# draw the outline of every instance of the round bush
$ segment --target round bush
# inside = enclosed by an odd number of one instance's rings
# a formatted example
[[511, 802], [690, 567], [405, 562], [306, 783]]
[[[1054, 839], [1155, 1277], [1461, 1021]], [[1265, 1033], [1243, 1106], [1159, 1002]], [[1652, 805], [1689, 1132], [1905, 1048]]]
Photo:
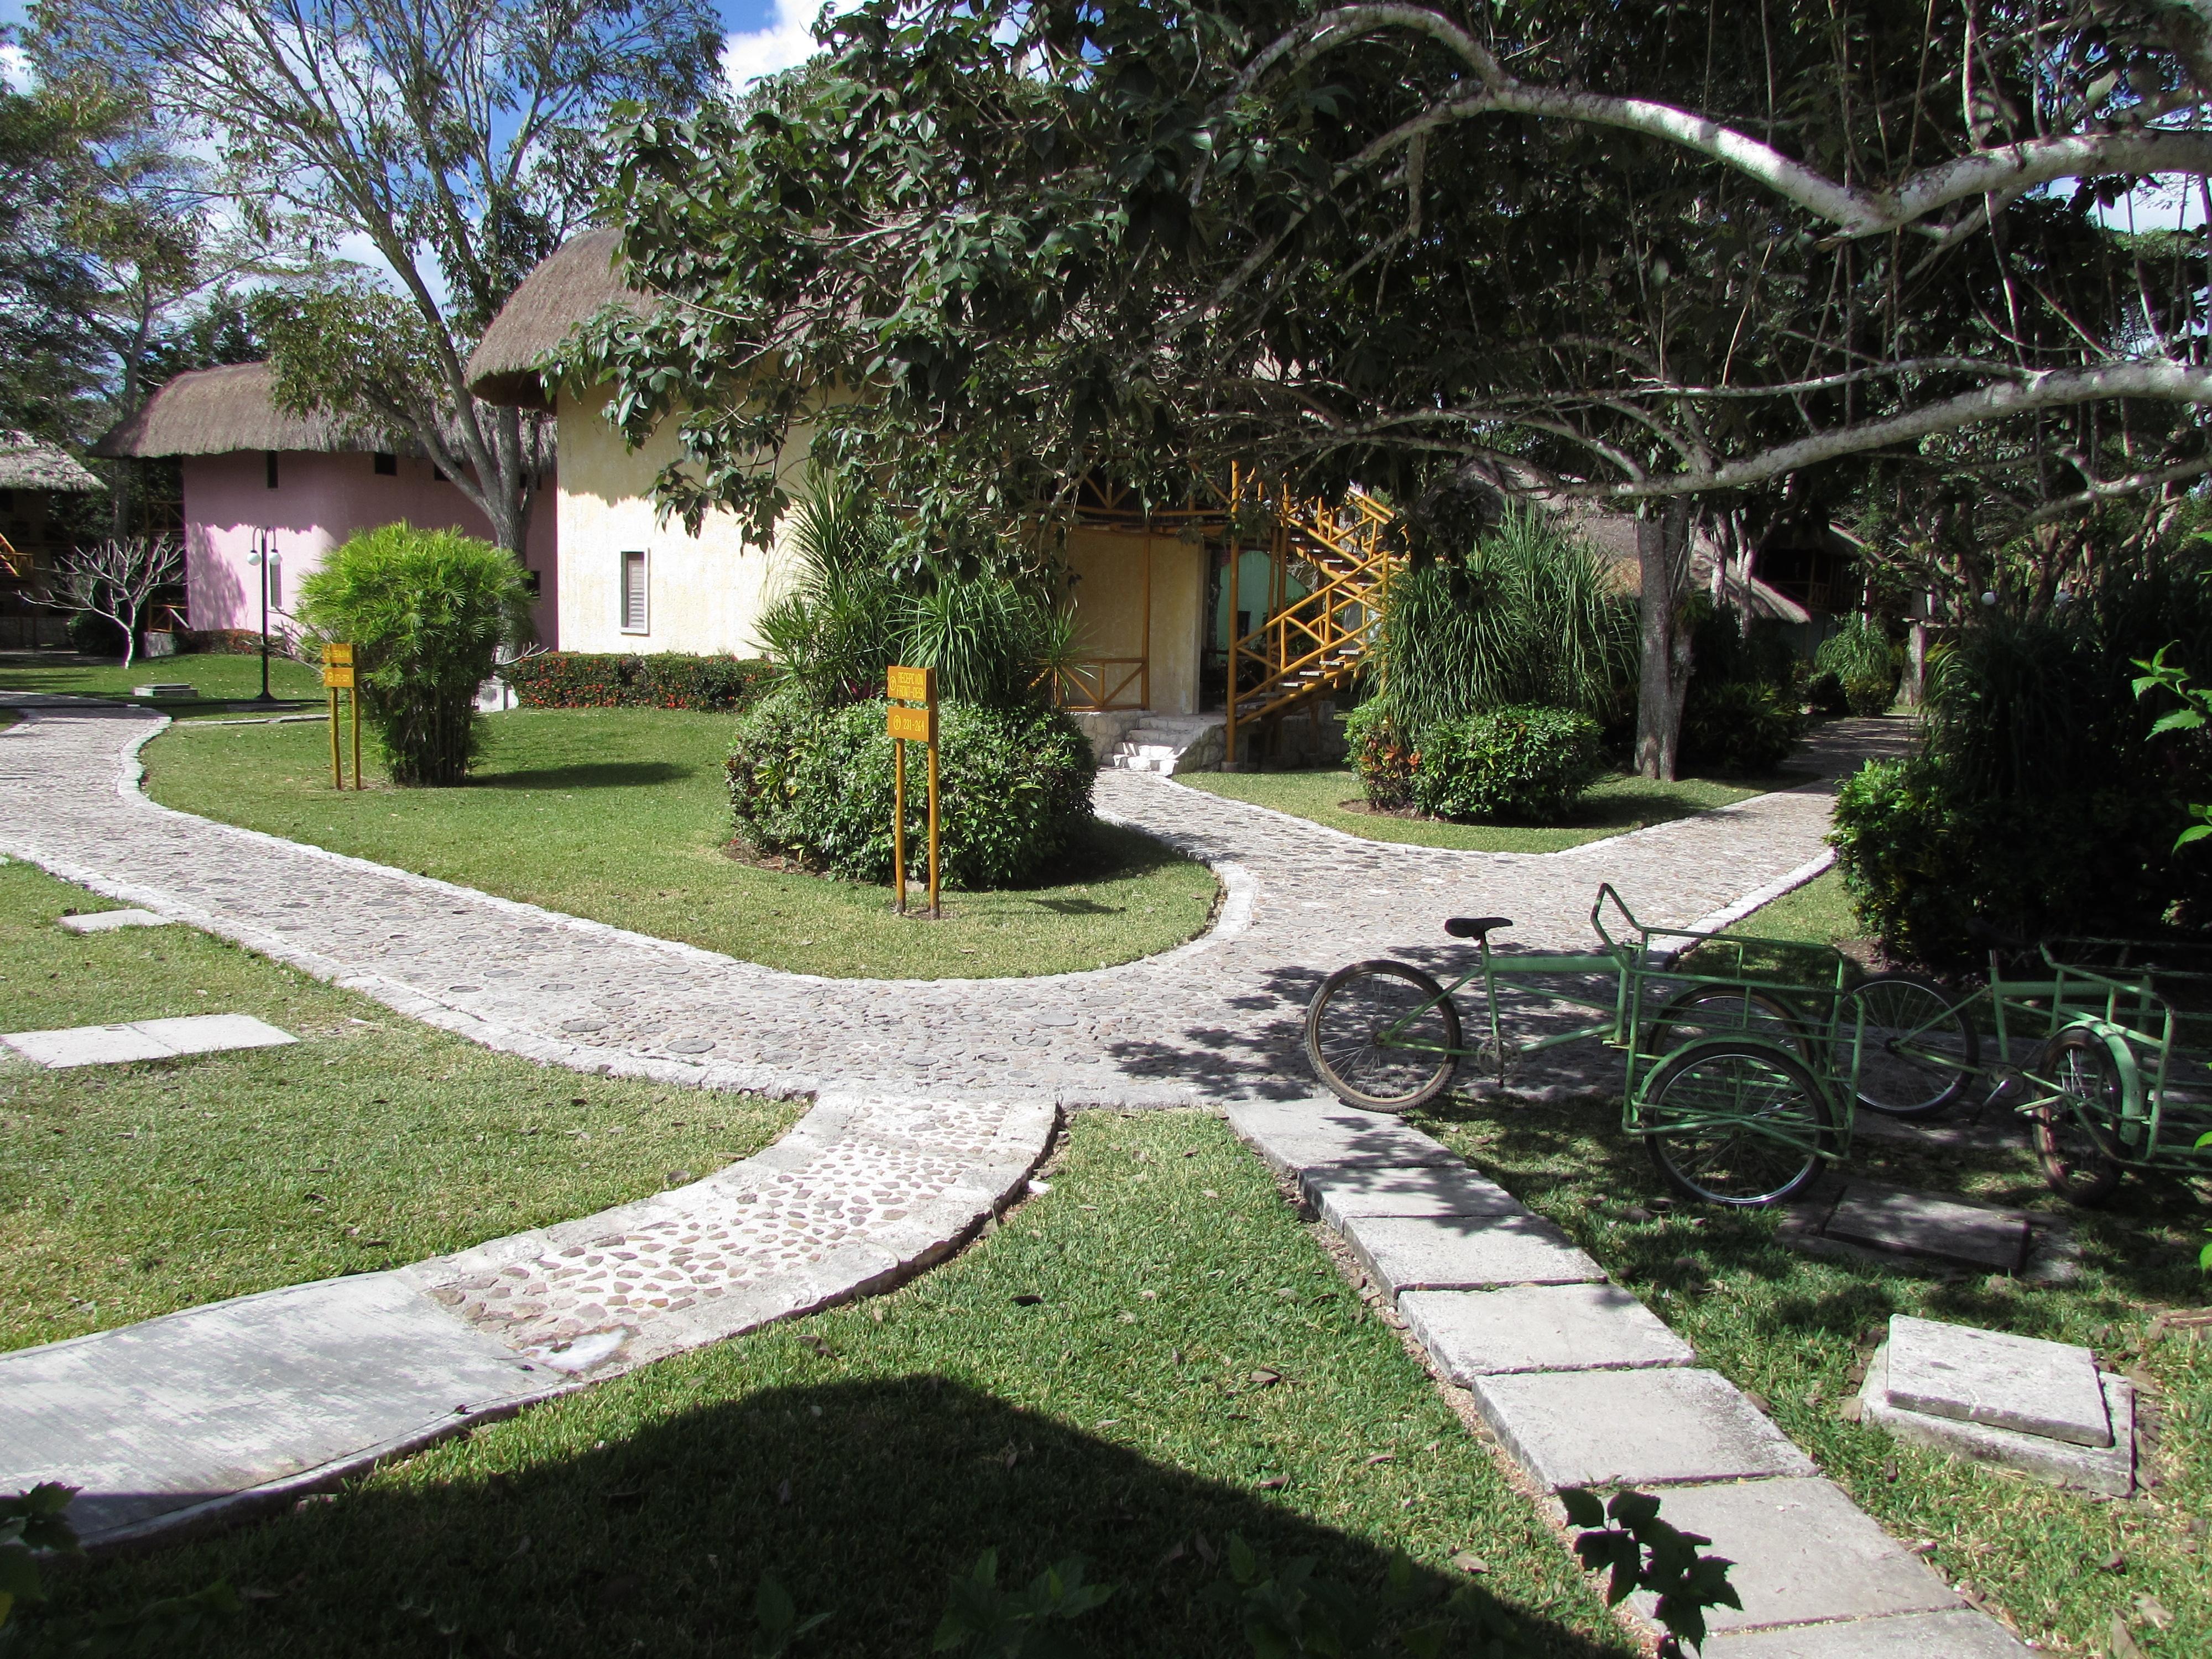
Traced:
[[1539, 706], [1502, 708], [1440, 723], [1422, 732], [1412, 781], [1412, 802], [1425, 813], [1441, 817], [1545, 823], [1561, 819], [1602, 769], [1601, 727], [1589, 715]]
[[1398, 729], [1384, 702], [1372, 698], [1350, 712], [1345, 718], [1345, 736], [1369, 806], [1391, 812], [1406, 807], [1412, 799], [1413, 750], [1410, 743]]
[[1782, 764], [1796, 744], [1801, 721], [1796, 705], [1770, 686], [1740, 681], [1709, 684], [1693, 681], [1686, 701], [1681, 736], [1681, 757], [1687, 764], [1732, 773], [1759, 775], [1771, 772]]
[[[882, 699], [828, 708], [798, 685], [787, 685], [761, 700], [740, 720], [726, 768], [738, 836], [760, 852], [794, 856], [851, 880], [886, 884], [891, 879], [892, 750]], [[1061, 711], [1028, 708], [1002, 709], [949, 701], [940, 706], [940, 858], [945, 884], [970, 890], [1011, 886], [1030, 879], [1060, 854], [1091, 817], [1095, 763], [1089, 743], [1073, 720]], [[918, 878], [927, 872], [925, 751], [916, 744], [908, 751], [908, 874]]]
[[363, 711], [376, 732], [392, 782], [404, 786], [457, 784], [464, 781], [477, 745], [475, 692], [493, 672], [500, 647], [527, 636], [529, 599], [521, 568], [511, 553], [451, 531], [422, 531], [401, 522], [357, 535], [332, 553], [324, 567], [301, 582], [298, 614], [319, 640], [352, 643]]
[[1886, 714], [1895, 698], [1898, 684], [1888, 674], [1854, 676], [1844, 679], [1843, 685], [1845, 705], [1851, 714], [1860, 716], [1876, 716]]

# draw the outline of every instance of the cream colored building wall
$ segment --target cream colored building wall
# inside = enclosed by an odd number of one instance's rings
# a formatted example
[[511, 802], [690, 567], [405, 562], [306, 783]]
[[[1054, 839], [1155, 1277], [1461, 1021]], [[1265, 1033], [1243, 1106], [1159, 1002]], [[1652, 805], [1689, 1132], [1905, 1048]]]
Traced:
[[[665, 425], [643, 447], [633, 452], [603, 416], [604, 393], [576, 397], [563, 392], [559, 400], [560, 649], [620, 653], [758, 653], [756, 619], [777, 587], [788, 518], [777, 526], [776, 545], [764, 549], [745, 533], [735, 514], [710, 513], [696, 538], [687, 533], [680, 519], [657, 521], [653, 497], [653, 479], [678, 451], [673, 424]], [[621, 629], [622, 555], [629, 550], [647, 553], [647, 601], [645, 633]], [[796, 434], [786, 455], [804, 456], [806, 438]], [[793, 490], [800, 463], [788, 461]]]
[[[1150, 710], [1159, 714], [1199, 713], [1201, 619], [1206, 588], [1205, 547], [1168, 535], [1150, 536], [1084, 526], [1069, 532], [1065, 554], [1073, 583], [1079, 655], [1097, 658], [1131, 658], [1144, 654], [1146, 646], [1144, 566], [1147, 544], [1151, 557]], [[1109, 686], [1121, 671], [1109, 670]]]

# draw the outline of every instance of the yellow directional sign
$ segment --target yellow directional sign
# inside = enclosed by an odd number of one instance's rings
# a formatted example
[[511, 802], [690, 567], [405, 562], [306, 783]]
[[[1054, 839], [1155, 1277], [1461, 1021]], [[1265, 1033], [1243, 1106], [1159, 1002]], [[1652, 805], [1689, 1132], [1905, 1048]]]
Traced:
[[332, 664], [326, 659], [322, 673], [322, 683], [326, 688], [351, 690], [356, 688], [355, 670], [351, 664]]
[[933, 669], [892, 665], [887, 672], [887, 696], [890, 700], [935, 704], [936, 696]]
[[350, 665], [354, 663], [353, 647], [349, 642], [328, 641], [325, 643], [321, 652], [322, 659], [325, 664]]
[[939, 915], [939, 746], [935, 670], [896, 665], [887, 668], [887, 733], [893, 741], [894, 774], [893, 832], [894, 878], [896, 884], [896, 909], [903, 915], [907, 908], [907, 879], [905, 857], [905, 744], [908, 740], [925, 744], [927, 756], [927, 915]]
[[351, 705], [354, 788], [361, 789], [361, 713], [356, 685], [353, 645], [349, 642], [325, 641], [321, 647], [322, 683], [328, 691], [333, 787], [344, 787], [339, 726], [338, 691], [346, 690]]
[[930, 743], [935, 740], [935, 712], [933, 708], [893, 706], [887, 710], [887, 733], [892, 738]]

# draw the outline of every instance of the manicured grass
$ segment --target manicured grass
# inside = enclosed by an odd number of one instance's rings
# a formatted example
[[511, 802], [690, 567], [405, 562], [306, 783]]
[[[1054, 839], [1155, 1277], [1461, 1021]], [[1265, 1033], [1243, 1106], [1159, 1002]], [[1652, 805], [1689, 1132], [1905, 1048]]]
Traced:
[[989, 977], [1093, 969], [1152, 954], [1193, 937], [1206, 925], [1218, 888], [1210, 871], [1133, 832], [1101, 825], [1072, 869], [1033, 889], [947, 895], [945, 921], [904, 921], [889, 913], [889, 890], [757, 868], [726, 855], [731, 823], [722, 768], [732, 723], [726, 714], [626, 710], [514, 711], [486, 720], [486, 753], [469, 786], [450, 789], [390, 789], [371, 761], [368, 791], [338, 793], [329, 787], [327, 728], [316, 725], [199, 726], [167, 732], [147, 750], [151, 793], [167, 805], [778, 968], [834, 976]]
[[799, 1115], [796, 1104], [575, 1075], [485, 1050], [182, 926], [76, 937], [55, 925], [61, 914], [115, 908], [20, 863], [0, 866], [0, 1030], [16, 1031], [210, 1012], [256, 1014], [303, 1040], [293, 1047], [48, 1073], [14, 1057], [0, 1062], [0, 1349], [50, 1341], [223, 1297], [353, 1272], [384, 1268], [652, 1194], [679, 1170], [700, 1175], [765, 1146]]
[[[260, 660], [258, 654], [194, 653], [158, 659], [141, 658], [126, 669], [117, 663], [73, 658], [47, 664], [20, 652], [0, 659], [0, 702], [13, 690], [111, 698], [158, 708], [183, 719], [200, 714], [236, 714], [226, 708], [197, 710], [189, 700], [149, 701], [131, 696], [132, 686], [156, 682], [188, 683], [198, 688], [201, 699], [217, 703], [257, 697], [260, 690]], [[283, 699], [324, 699], [318, 669], [272, 653], [270, 664], [271, 695]]]
[[[1618, 1102], [1501, 1106], [1461, 1101], [1423, 1118], [1426, 1127], [1561, 1226], [1698, 1349], [1703, 1361], [1764, 1398], [1778, 1423], [1896, 1537], [1929, 1543], [1933, 1564], [2011, 1616], [2024, 1634], [2070, 1651], [2111, 1650], [2109, 1625], [2117, 1614], [2153, 1656], [2212, 1652], [2212, 1579], [2203, 1517], [2212, 1513], [2212, 1342], [2148, 1337], [2157, 1311], [2212, 1300], [2194, 1259], [2206, 1216], [2201, 1198], [2177, 1182], [2130, 1180], [2108, 1212], [2066, 1212], [2082, 1248], [2081, 1281], [2062, 1286], [1965, 1272], [1927, 1278], [1875, 1263], [1812, 1258], [1775, 1242], [1776, 1215], [1733, 1213], [1670, 1205], [1644, 1152], [1620, 1131]], [[1839, 1414], [1874, 1336], [1896, 1311], [2083, 1344], [2143, 1382], [2160, 1440], [2143, 1468], [2158, 1483], [2147, 1498], [2106, 1503], [1905, 1445]], [[2063, 1210], [2045, 1189], [2021, 1139], [1981, 1152], [1860, 1135], [1849, 1169], [1868, 1178], [2021, 1207]], [[2162, 1633], [2138, 1607], [2147, 1596], [2172, 1616]]]
[[1571, 823], [1556, 826], [1483, 825], [1355, 811], [1362, 799], [1359, 779], [1352, 769], [1336, 769], [1262, 773], [1183, 775], [1176, 781], [1226, 797], [1260, 805], [1367, 839], [1430, 847], [1491, 852], [1540, 853], [1556, 851], [1697, 813], [1804, 780], [1793, 775], [1755, 783], [1688, 778], [1668, 784], [1624, 774], [1610, 775], [1592, 788], [1578, 805]]
[[1832, 869], [1758, 909], [1728, 930], [1757, 937], [1832, 945], [1859, 939], [1864, 931], [1856, 915], [1840, 872]]
[[1515, 1494], [1392, 1333], [1363, 1309], [1251, 1156], [1211, 1116], [1079, 1115], [1050, 1187], [961, 1256], [895, 1293], [677, 1358], [410, 1459], [247, 1533], [97, 1568], [64, 1589], [67, 1607], [126, 1606], [217, 1578], [273, 1595], [194, 1651], [229, 1655], [732, 1655], [752, 1651], [754, 1587], [764, 1569], [826, 1623], [793, 1650], [805, 1659], [927, 1655], [951, 1577], [994, 1547], [1003, 1583], [1018, 1583], [1072, 1553], [1117, 1592], [1071, 1632], [1102, 1656], [1246, 1656], [1234, 1612], [1206, 1599], [1232, 1532], [1276, 1557], [1319, 1556], [1322, 1573], [1375, 1585], [1396, 1547], [1439, 1583], [1455, 1552], [1473, 1549], [1491, 1570], [1477, 1582], [1522, 1618], [1534, 1652], [1586, 1656], [1634, 1653], [1528, 1502]]

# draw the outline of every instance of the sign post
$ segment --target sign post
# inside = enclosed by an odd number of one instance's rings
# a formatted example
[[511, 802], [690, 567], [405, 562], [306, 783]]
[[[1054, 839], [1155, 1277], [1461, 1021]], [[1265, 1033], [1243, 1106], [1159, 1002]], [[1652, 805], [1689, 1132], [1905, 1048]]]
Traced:
[[927, 903], [925, 914], [934, 920], [939, 914], [939, 733], [935, 673], [933, 668], [891, 666], [887, 672], [887, 731], [894, 747], [894, 811], [893, 833], [896, 911], [905, 914], [907, 894], [905, 850], [905, 752], [908, 741], [923, 742], [927, 748]]
[[352, 719], [352, 758], [355, 790], [362, 789], [361, 761], [361, 719], [352, 645], [346, 642], [325, 642], [322, 647], [323, 684], [328, 690], [333, 787], [344, 788], [339, 726], [339, 690], [346, 690]]

